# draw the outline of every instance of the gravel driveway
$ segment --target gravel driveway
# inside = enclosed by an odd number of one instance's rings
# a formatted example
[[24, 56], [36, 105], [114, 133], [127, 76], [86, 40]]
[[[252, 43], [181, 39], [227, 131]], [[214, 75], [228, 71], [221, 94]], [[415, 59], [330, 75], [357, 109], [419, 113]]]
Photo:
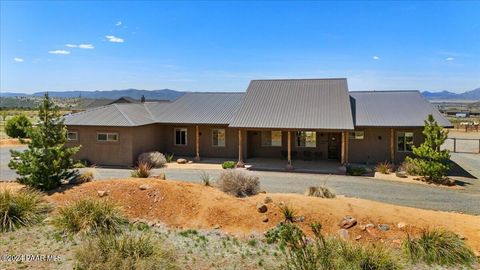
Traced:
[[[479, 179], [468, 180], [473, 184], [465, 190], [454, 190], [445, 188], [433, 187], [416, 184], [402, 183], [384, 180], [373, 179], [366, 177], [361, 177], [296, 173], [278, 172], [255, 172], [260, 178], [262, 188], [268, 192], [297, 193], [303, 193], [308, 186], [316, 186], [324, 184], [334, 189], [337, 194], [395, 204], [427, 209], [462, 212], [471, 214], [480, 215], [480, 200]], [[200, 170], [184, 169], [170, 169], [156, 169], [156, 173], [162, 170], [166, 173], [167, 179], [195, 182], [200, 182]], [[7, 167], [10, 156], [8, 148], [0, 148], [0, 180], [12, 180], [16, 174]], [[131, 171], [126, 169], [96, 168], [96, 178], [101, 179], [129, 177]], [[477, 174], [480, 166], [476, 166], [479, 156], [460, 156], [455, 156], [457, 163], [465, 162], [467, 169], [473, 174]], [[205, 170], [210, 175], [216, 179], [222, 170]]]

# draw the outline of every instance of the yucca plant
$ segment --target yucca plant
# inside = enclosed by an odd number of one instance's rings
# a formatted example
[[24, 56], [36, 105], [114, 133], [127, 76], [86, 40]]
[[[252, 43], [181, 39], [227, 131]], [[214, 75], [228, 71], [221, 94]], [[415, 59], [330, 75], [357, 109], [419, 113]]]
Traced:
[[393, 172], [393, 165], [388, 162], [381, 162], [383, 163], [378, 163], [375, 167], [375, 171], [384, 174], [389, 174], [392, 170]]
[[51, 208], [43, 199], [43, 194], [32, 189], [21, 189], [17, 191], [13, 191], [8, 189], [0, 191], [0, 231], [3, 232], [11, 231], [24, 226], [29, 226], [41, 222]]
[[284, 218], [284, 221], [289, 222], [293, 222], [295, 221], [296, 211], [286, 204], [279, 204], [278, 206]]
[[132, 177], [141, 178], [148, 178], [151, 174], [151, 170], [152, 166], [147, 162], [142, 161], [140, 162], [139, 162], [137, 167], [135, 168], [131, 174]]

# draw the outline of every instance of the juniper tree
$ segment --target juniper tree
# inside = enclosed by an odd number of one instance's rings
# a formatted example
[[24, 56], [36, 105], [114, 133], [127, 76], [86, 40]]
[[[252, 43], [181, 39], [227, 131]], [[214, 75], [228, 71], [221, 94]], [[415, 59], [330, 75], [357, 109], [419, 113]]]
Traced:
[[43, 190], [50, 190], [59, 186], [62, 180], [69, 180], [77, 175], [78, 171], [72, 170], [74, 164], [72, 157], [80, 148], [76, 147], [69, 148], [64, 145], [67, 139], [67, 131], [58, 107], [52, 101], [46, 93], [39, 108], [39, 122], [37, 126], [28, 130], [28, 134], [31, 139], [25, 152], [20, 151], [10, 150], [13, 158], [9, 163], [9, 167], [16, 170], [17, 174], [21, 176], [17, 178], [17, 182]]
[[448, 136], [448, 131], [445, 131], [437, 122], [432, 115], [428, 115], [424, 128], [423, 133], [425, 140], [419, 147], [412, 146], [414, 158], [407, 157], [407, 161], [412, 162], [419, 169], [419, 173], [429, 181], [438, 182], [443, 182], [449, 169], [448, 163], [450, 158], [449, 150], [441, 150], [441, 146], [445, 141]]

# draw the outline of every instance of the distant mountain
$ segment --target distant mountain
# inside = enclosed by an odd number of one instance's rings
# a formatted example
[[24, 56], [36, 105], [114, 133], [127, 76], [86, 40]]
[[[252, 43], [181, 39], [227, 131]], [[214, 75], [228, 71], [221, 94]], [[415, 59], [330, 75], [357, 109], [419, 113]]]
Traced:
[[447, 91], [436, 92], [424, 91], [423, 90], [422, 94], [426, 99], [431, 100], [453, 100], [451, 99], [460, 100], [480, 100], [480, 88], [478, 88], [473, 90], [464, 92], [465, 93], [459, 93], [459, 94]]
[[[103, 99], [101, 98], [115, 99], [126, 96], [136, 99], [140, 99], [144, 95], [146, 99], [167, 100], [174, 100], [181, 96], [185, 94], [185, 92], [168, 89], [152, 90], [124, 89], [126, 90], [116, 90], [94, 91], [70, 91], [48, 92], [51, 97], [66, 98], [77, 98], [79, 97], [93, 99]], [[1, 92], [0, 95], [2, 97], [25, 96], [33, 96], [37, 97], [42, 96], [46, 93], [44, 92], [37, 92], [30, 95], [22, 93]]]

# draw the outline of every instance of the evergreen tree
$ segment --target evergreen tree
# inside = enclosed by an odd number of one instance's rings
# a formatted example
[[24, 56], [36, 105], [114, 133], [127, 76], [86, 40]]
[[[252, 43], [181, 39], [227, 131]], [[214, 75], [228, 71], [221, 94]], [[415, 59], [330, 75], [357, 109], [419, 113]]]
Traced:
[[37, 126], [29, 129], [28, 134], [31, 139], [26, 150], [24, 152], [11, 150], [12, 158], [9, 164], [10, 169], [15, 169], [20, 176], [16, 179], [20, 183], [43, 190], [50, 190], [59, 186], [62, 180], [70, 180], [78, 174], [78, 170], [73, 170], [73, 163], [72, 157], [79, 149], [79, 147], [68, 148], [64, 146], [67, 139], [67, 131], [58, 107], [55, 105], [46, 93], [39, 108], [39, 122]]
[[432, 115], [429, 115], [425, 122], [425, 126], [423, 132], [425, 139], [425, 141], [418, 147], [413, 146], [413, 150], [414, 158], [407, 157], [407, 161], [412, 162], [419, 170], [420, 174], [426, 178], [427, 180], [439, 183], [443, 183], [449, 169], [448, 163], [450, 158], [449, 150], [440, 150], [441, 145], [444, 143], [448, 136], [448, 131], [446, 131], [437, 123]]

